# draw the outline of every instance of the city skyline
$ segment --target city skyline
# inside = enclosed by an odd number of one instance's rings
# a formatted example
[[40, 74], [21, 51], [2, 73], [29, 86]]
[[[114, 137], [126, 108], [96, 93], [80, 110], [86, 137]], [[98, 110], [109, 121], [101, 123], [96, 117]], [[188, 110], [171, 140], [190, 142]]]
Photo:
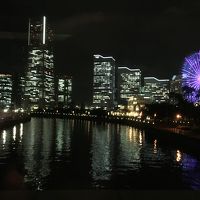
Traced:
[[122, 1], [110, 0], [83, 0], [70, 1], [62, 0], [19, 0], [3, 2], [0, 7], [0, 163], [0, 189], [3, 193], [3, 197], [16, 197], [16, 192], [20, 190], [20, 198], [29, 198], [34, 191], [42, 192], [44, 199], [46, 191], [60, 198], [65, 191], [68, 193], [66, 199], [70, 197], [90, 197], [126, 199], [129, 195], [133, 200], [136, 191], [182, 191], [186, 190], [193, 191], [200, 190], [200, 156], [199, 152], [200, 140], [200, 36], [199, 18], [200, 0], [126, 0]]
[[[150, 1], [135, 2], [134, 8], [128, 0], [122, 4], [113, 1], [105, 2], [103, 0], [102, 5], [94, 6], [89, 0], [83, 3], [79, 2], [78, 8], [75, 3], [61, 1], [59, 5], [56, 1], [43, 1], [38, 5], [39, 1], [29, 1], [29, 3], [22, 0], [15, 5], [7, 3], [1, 13], [1, 20], [0, 37], [2, 45], [1, 53], [2, 57], [0, 64], [3, 72], [23, 72], [24, 64], [23, 56], [25, 52], [24, 46], [27, 42], [27, 34], [28, 18], [46, 15], [52, 25], [56, 35], [65, 35], [64, 39], [58, 40], [54, 43], [55, 55], [55, 65], [58, 72], [64, 72], [69, 75], [74, 77], [74, 99], [79, 103], [92, 101], [92, 91], [87, 89], [92, 87], [92, 76], [93, 60], [92, 55], [97, 54], [114, 56], [117, 65], [133, 68], [140, 66], [144, 76], [155, 76], [159, 78], [171, 78], [171, 75], [179, 73], [185, 57], [199, 50], [199, 38], [200, 30], [196, 26], [196, 16], [199, 6], [198, 1], [194, 1], [189, 3], [182, 1], [182, 3], [165, 1], [161, 4], [159, 1], [149, 2]], [[10, 12], [4, 12], [9, 8]], [[192, 31], [194, 26], [196, 32]], [[8, 60], [8, 56], [13, 58]], [[82, 95], [79, 97], [80, 90]], [[190, 16], [191, 12], [194, 16]]]

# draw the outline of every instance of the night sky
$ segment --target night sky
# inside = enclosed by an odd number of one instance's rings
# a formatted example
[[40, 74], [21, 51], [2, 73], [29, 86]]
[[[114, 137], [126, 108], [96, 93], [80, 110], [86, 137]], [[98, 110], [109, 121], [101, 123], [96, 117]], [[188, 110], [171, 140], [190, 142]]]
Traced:
[[121, 1], [108, 0], [92, 1], [84, 0], [62, 1], [58, 0], [54, 1], [48, 0], [44, 1], [38, 0], [19, 0], [15, 1], [8, 0], [0, 5], [0, 62], [1, 72], [6, 72], [11, 73], [22, 72], [24, 68], [26, 47], [27, 41], [26, 35], [28, 24], [28, 18], [31, 17], [46, 15], [54, 31], [57, 36], [61, 35], [66, 36], [61, 39], [57, 39], [54, 44], [55, 60], [55, 66], [57, 73], [64, 73], [73, 76], [73, 95], [75, 103], [91, 102], [92, 92], [93, 54], [101, 54], [104, 56], [113, 56], [116, 60], [116, 66], [126, 66], [132, 68], [141, 68], [143, 76], [155, 76], [159, 78], [171, 78], [173, 74], [179, 73], [185, 56], [189, 55], [200, 49], [200, 0], [194, 0], [190, 1], [182, 0], [156, 0], [152, 1], [148, 0], [129, 1], [125, 0]]

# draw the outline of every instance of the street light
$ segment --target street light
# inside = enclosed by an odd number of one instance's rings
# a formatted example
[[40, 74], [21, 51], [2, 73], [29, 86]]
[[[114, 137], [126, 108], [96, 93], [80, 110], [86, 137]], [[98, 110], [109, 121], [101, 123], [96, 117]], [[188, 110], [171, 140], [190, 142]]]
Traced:
[[181, 119], [183, 117], [179, 114], [177, 114], [176, 117], [177, 119]]

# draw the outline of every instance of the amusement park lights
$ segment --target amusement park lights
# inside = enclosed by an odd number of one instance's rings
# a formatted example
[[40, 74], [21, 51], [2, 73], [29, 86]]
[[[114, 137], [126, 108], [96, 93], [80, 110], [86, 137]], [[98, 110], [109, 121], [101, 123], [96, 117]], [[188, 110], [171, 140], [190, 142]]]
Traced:
[[186, 97], [188, 100], [193, 102], [197, 101], [197, 95], [200, 89], [200, 51], [198, 52], [193, 54], [185, 58], [185, 59], [182, 70], [182, 75], [183, 87], [186, 87], [190, 89], [190, 99], [189, 99]]

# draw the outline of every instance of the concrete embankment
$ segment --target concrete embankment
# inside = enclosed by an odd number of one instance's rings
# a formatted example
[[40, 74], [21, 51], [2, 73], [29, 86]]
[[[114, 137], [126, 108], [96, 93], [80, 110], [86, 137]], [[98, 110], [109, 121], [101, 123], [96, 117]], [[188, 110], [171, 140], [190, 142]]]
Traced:
[[19, 123], [22, 123], [30, 120], [31, 118], [30, 114], [24, 113], [18, 113], [10, 112], [8, 113], [0, 113], [0, 130], [7, 128], [11, 126], [13, 126]]

